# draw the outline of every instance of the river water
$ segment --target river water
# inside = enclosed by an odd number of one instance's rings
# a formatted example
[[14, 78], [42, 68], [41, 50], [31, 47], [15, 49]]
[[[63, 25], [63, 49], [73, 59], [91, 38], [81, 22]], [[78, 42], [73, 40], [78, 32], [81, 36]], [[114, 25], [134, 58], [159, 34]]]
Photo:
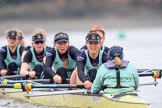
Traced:
[[[133, 29], [126, 29], [118, 30], [116, 29], [106, 30], [106, 37], [104, 45], [108, 46], [119, 45], [123, 47], [124, 49], [124, 58], [132, 63], [139, 69], [150, 69], [154, 68], [158, 69], [162, 69], [162, 26], [161, 28]], [[156, 86], [152, 85], [146, 86], [140, 86], [138, 90], [139, 91], [139, 95], [145, 99], [149, 104], [150, 102], [150, 108], [161, 108], [162, 104], [162, 93], [161, 95], [162, 87], [162, 79], [158, 79], [159, 84]], [[77, 48], [81, 48], [85, 43], [85, 37], [87, 33], [87, 31], [86, 30], [76, 31], [68, 31], [64, 30], [65, 33], [66, 31], [68, 35], [69, 33], [70, 40], [70, 44], [76, 46]], [[9, 108], [13, 107], [16, 108], [20, 107], [25, 107], [27, 106], [32, 108], [35, 107], [35, 108], [40, 107], [45, 107], [47, 106], [42, 106], [34, 105], [27, 103], [21, 103], [11, 99], [1, 99], [0, 97], [0, 107], [3, 108]], [[144, 77], [146, 78], [140, 78], [140, 83], [145, 83], [154, 82], [153, 78], [149, 77]], [[55, 33], [51, 32], [49, 36], [48, 35], [47, 44], [48, 46], [52, 46], [53, 37], [56, 32]], [[30, 45], [31, 43], [30, 34], [29, 34], [25, 36], [26, 45]], [[2, 46], [6, 44], [5, 38], [3, 36], [0, 40], [1, 40], [0, 46]], [[121, 33], [121, 31], [126, 35], [122, 38], [120, 38], [119, 33]]]

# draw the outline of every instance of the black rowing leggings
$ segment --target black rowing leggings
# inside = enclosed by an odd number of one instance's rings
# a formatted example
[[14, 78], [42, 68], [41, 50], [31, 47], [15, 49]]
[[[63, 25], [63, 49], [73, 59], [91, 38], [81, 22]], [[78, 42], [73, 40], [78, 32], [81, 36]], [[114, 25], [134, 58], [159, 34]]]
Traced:
[[97, 70], [96, 69], [92, 69], [88, 71], [88, 80], [89, 78], [90, 82], [94, 83], [93, 82], [96, 76], [97, 72]]
[[16, 63], [12, 62], [8, 65], [7, 70], [7, 75], [14, 75], [18, 74], [18, 68], [19, 68]]
[[37, 72], [36, 73], [36, 77], [39, 79], [43, 78], [42, 77], [43, 70], [43, 66], [41, 65], [35, 65], [33, 71]]
[[[69, 84], [69, 80], [67, 80], [68, 76], [65, 68], [64, 67], [60, 67], [62, 68], [57, 69], [56, 74], [57, 74], [62, 78], [62, 82], [60, 83], [65, 84]], [[42, 78], [47, 79], [53, 79], [53, 77], [52, 77], [46, 72], [44, 72], [44, 77]], [[52, 81], [51, 83], [53, 83]]]
[[64, 84], [68, 84], [67, 77], [68, 79], [68, 76], [65, 68], [61, 67], [62, 68], [59, 68], [56, 72], [60, 77], [61, 75], [62, 81], [61, 83]]

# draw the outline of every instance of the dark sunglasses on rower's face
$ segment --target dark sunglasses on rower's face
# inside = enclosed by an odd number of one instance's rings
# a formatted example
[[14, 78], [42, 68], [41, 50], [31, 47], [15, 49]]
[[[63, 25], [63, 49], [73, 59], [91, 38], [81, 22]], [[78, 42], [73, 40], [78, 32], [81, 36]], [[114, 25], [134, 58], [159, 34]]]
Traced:
[[18, 38], [9, 37], [9, 39], [17, 40], [16, 39]]
[[45, 42], [43, 41], [37, 41], [33, 43], [38, 44], [40, 43], [43, 44]]

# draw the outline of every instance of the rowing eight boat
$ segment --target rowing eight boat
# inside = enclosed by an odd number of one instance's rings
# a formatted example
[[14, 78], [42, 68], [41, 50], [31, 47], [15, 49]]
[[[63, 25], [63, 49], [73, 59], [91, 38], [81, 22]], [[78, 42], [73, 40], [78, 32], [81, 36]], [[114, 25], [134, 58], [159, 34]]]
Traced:
[[[118, 95], [111, 94], [107, 94], [101, 93], [100, 95], [94, 94], [89, 93], [87, 90], [83, 89], [64, 89], [67, 88], [80, 88], [80, 87], [72, 85], [61, 86], [56, 84], [51, 86], [42, 84], [42, 85], [32, 85], [28, 84], [24, 86], [26, 87], [31, 89], [32, 91], [25, 93], [27, 92], [22, 92], [22, 90], [20, 89], [18, 91], [12, 88], [24, 88], [20, 83], [21, 82], [21, 81], [14, 81], [14, 85], [12, 81], [8, 81], [8, 83], [12, 83], [11, 84], [1, 85], [0, 86], [1, 90], [3, 94], [0, 94], [0, 97], [7, 98], [12, 98], [31, 103], [44, 105], [49, 106], [71, 107], [84, 108], [147, 108], [150, 106], [149, 105], [144, 99], [140, 97], [135, 93], [118, 94]], [[162, 71], [158, 71], [160, 72], [148, 72], [140, 73], [139, 76], [153, 76], [154, 79], [159, 78], [161, 78], [162, 72]], [[43, 90], [40, 90], [40, 88], [43, 88]], [[20, 84], [16, 84], [16, 82], [17, 82]], [[61, 89], [59, 88], [65, 88], [63, 89], [59, 90]], [[52, 92], [51, 90], [52, 87]]]
[[[99, 95], [89, 94], [86, 93], [86, 90], [82, 89], [77, 89], [79, 90], [73, 90], [59, 91], [45, 92], [46, 94], [55, 93], [55, 95], [53, 95], [37, 96], [37, 94], [45, 93], [43, 92], [33, 91], [29, 94], [27, 94], [24, 92], [7, 93], [4, 95], [0, 95], [0, 96], [10, 98], [12, 98], [27, 102], [49, 106], [73, 107], [82, 108], [148, 108], [149, 104], [142, 98], [136, 95], [132, 94], [124, 94], [120, 95], [106, 94]], [[32, 96], [29, 98], [25, 97], [25, 95], [28, 96]], [[6, 88], [5, 90], [7, 90]], [[67, 93], [68, 92], [70, 93]]]

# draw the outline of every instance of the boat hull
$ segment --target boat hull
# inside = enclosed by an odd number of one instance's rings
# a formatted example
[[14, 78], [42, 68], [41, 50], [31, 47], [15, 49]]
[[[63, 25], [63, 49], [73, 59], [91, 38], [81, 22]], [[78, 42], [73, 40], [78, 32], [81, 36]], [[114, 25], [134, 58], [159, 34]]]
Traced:
[[46, 96], [34, 97], [30, 97], [29, 99], [26, 97], [25, 96], [26, 93], [24, 92], [19, 92], [15, 93], [7, 93], [4, 95], [0, 95], [1, 97], [12, 98], [26, 102], [43, 105], [50, 106], [56, 106], [67, 107], [90, 108], [148, 108], [149, 105], [148, 104], [144, 99], [137, 96], [127, 95], [117, 98], [112, 98], [112, 96], [108, 94], [104, 94], [100, 96], [96, 95], [89, 95], [81, 93], [77, 94], [64, 94], [54, 95]]

